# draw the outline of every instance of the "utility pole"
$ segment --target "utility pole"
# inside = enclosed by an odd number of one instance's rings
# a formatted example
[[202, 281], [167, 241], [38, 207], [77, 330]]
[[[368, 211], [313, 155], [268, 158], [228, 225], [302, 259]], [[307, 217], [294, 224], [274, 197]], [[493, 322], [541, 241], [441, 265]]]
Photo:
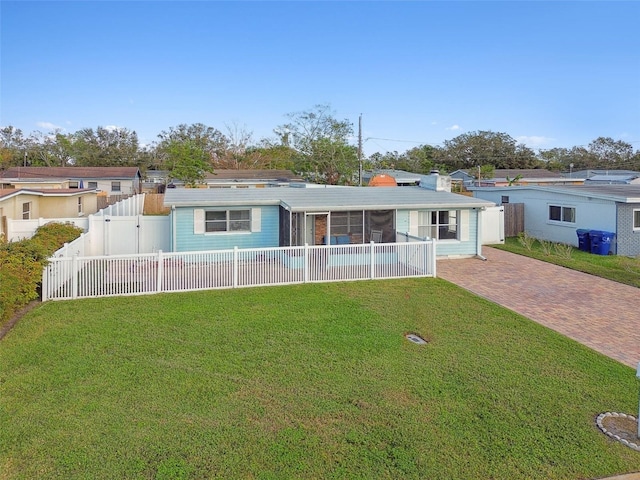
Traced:
[[359, 186], [362, 186], [363, 175], [362, 152], [362, 114], [360, 114], [359, 119], [358, 142], [358, 150], [357, 155], [358, 153], [359, 171]]

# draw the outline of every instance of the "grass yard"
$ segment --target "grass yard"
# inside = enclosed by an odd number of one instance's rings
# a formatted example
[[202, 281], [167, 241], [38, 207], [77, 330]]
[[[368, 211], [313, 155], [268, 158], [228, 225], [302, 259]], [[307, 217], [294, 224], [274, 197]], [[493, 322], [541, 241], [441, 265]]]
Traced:
[[590, 274], [640, 288], [640, 258], [634, 258], [612, 255], [597, 255], [582, 251], [576, 248], [571, 249], [570, 258], [559, 255], [550, 243], [547, 244], [549, 251], [545, 251], [542, 244], [536, 239], [529, 249], [522, 245], [516, 237], [506, 238], [505, 245], [491, 245], [495, 248], [530, 257]]
[[[0, 478], [110, 479], [115, 478], [260, 478], [573, 479], [594, 478], [640, 470], [640, 454], [598, 432], [594, 418], [603, 411], [637, 412], [638, 387], [633, 370], [554, 332], [439, 279], [405, 280], [319, 284], [46, 303], [26, 316], [0, 344]], [[406, 332], [420, 333], [430, 344], [416, 345], [403, 338]]]

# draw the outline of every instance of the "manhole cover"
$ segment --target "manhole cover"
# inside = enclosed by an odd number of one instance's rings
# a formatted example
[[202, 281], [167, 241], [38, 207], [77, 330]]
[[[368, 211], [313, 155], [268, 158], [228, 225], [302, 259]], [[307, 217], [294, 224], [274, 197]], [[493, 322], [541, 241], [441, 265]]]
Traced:
[[418, 335], [413, 333], [408, 333], [410, 334], [405, 334], [405, 338], [406, 338], [410, 341], [416, 344], [423, 345], [427, 343], [428, 342]]

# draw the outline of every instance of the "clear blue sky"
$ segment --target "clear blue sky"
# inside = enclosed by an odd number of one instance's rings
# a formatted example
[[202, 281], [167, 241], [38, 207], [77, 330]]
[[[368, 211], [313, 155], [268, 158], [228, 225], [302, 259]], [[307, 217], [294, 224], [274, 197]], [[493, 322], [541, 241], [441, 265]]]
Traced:
[[26, 134], [59, 128], [68, 133], [87, 127], [116, 126], [136, 131], [142, 144], [153, 142], [161, 131], [183, 123], [203, 123], [226, 133], [226, 125], [246, 126], [255, 140], [273, 136], [273, 129], [287, 121], [286, 114], [312, 108], [316, 104], [329, 103], [338, 119], [349, 119], [357, 132], [358, 116], [362, 113], [365, 153], [403, 151], [420, 144], [438, 145], [465, 132], [488, 130], [505, 133], [534, 149], [585, 145], [600, 136], [623, 140], [640, 150], [640, 2], [555, 2], [549, 1], [473, 2], [280, 2], [48, 1], [1, 1], [0, 126], [14, 125]]

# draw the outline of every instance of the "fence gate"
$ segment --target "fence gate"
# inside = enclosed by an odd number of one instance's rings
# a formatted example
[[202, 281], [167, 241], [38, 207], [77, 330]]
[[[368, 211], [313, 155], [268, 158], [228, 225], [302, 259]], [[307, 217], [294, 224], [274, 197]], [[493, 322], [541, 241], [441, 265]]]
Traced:
[[104, 242], [105, 254], [112, 255], [139, 253], [139, 234], [138, 217], [120, 217], [114, 216], [105, 218], [104, 223]]
[[524, 212], [524, 203], [506, 203], [501, 205], [504, 207], [504, 233], [506, 237], [514, 237], [525, 231]]

